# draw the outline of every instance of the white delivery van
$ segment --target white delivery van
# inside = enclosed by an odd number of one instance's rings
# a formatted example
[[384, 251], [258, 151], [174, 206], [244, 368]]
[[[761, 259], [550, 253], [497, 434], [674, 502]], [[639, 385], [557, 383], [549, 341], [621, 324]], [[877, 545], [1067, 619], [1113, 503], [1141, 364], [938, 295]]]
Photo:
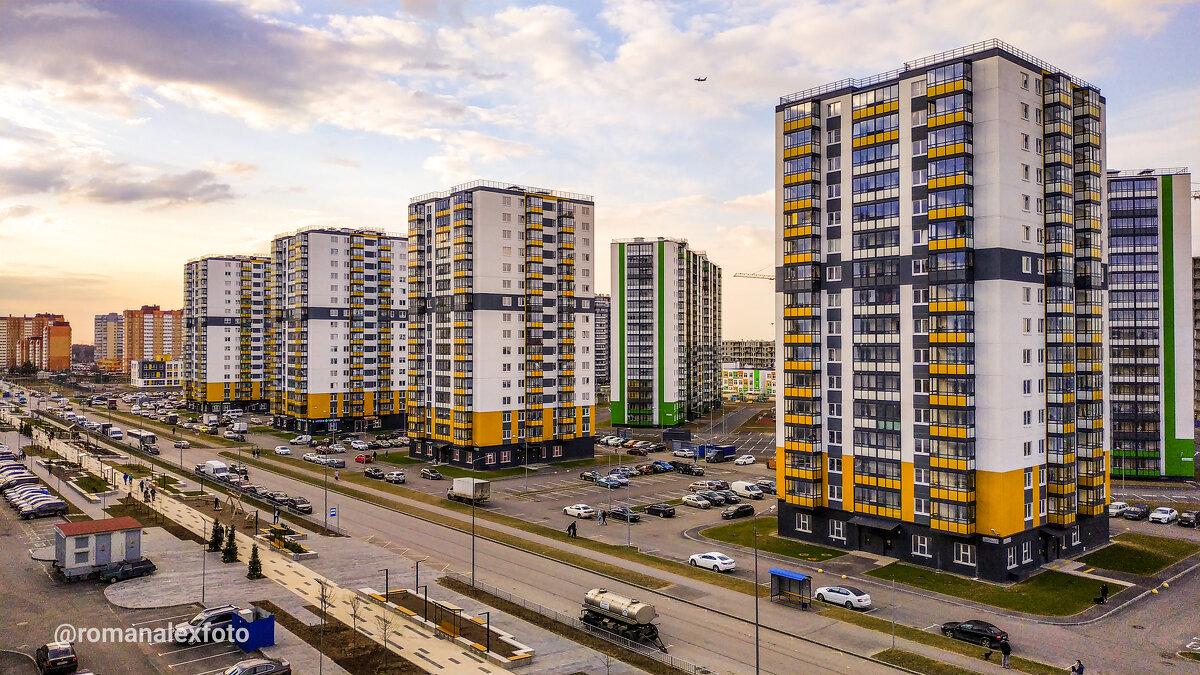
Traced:
[[109, 438], [115, 440], [119, 440], [123, 439], [124, 435], [122, 429], [114, 426], [109, 428], [107, 432]]
[[735, 481], [730, 486], [731, 490], [740, 497], [751, 499], [764, 499], [764, 492], [754, 483], [749, 481]]

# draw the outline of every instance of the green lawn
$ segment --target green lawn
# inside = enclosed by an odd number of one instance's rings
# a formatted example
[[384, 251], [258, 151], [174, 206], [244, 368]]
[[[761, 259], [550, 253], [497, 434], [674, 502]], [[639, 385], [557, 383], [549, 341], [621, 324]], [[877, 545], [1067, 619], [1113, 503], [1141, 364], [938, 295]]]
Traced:
[[1151, 575], [1171, 565], [1200, 551], [1200, 545], [1186, 541], [1128, 532], [1113, 537], [1113, 543], [1099, 550], [1080, 558], [1080, 563], [1104, 569], [1142, 575]]
[[[899, 583], [1014, 611], [1047, 616], [1071, 616], [1093, 605], [1093, 598], [1099, 597], [1101, 581], [1053, 571], [1043, 571], [1023, 582], [1005, 587], [903, 563], [895, 563], [869, 571], [867, 575], [886, 580], [894, 578]], [[1112, 594], [1120, 593], [1125, 587], [1120, 585]]]
[[[844, 551], [779, 537], [775, 534], [778, 530], [776, 516], [756, 518], [758, 531], [758, 548], [763, 551], [800, 559], [811, 562], [821, 562], [844, 555]], [[701, 531], [701, 535], [717, 540], [750, 548], [754, 547], [754, 523], [749, 519], [709, 528]]]
[[473, 471], [459, 467], [447, 465], [440, 465], [435, 468], [443, 475], [450, 478], [461, 477], [473, 477], [483, 479], [495, 479], [515, 476], [524, 475], [527, 470], [523, 467], [513, 467], [495, 470]]
[[88, 473], [74, 481], [83, 491], [90, 493], [96, 493], [105, 492], [110, 489], [109, 485], [106, 481], [95, 475]]
[[425, 463], [425, 460], [413, 458], [405, 451], [400, 451], [396, 452], [391, 452], [378, 455], [377, 461], [393, 464], [420, 464]]
[[267, 426], [249, 426], [249, 432], [252, 433], [267, 434], [286, 441], [296, 437], [294, 432], [283, 431]]
[[1195, 661], [1200, 661], [1200, 652], [1182, 651], [1177, 654], [1183, 658]]
[[926, 675], [978, 675], [978, 671], [966, 670], [954, 665], [939, 661], [917, 654], [899, 649], [887, 649], [871, 655], [872, 657], [883, 662], [902, 667]]
[[111, 465], [115, 468], [124, 473], [128, 473], [134, 477], [139, 479], [146, 476], [150, 475], [151, 471], [143, 465], [128, 463], [118, 463]]

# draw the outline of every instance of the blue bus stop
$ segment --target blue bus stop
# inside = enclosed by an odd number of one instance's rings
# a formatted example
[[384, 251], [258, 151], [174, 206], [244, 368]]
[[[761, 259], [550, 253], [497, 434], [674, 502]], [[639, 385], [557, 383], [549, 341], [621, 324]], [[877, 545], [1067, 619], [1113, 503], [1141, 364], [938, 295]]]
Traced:
[[799, 603], [802, 609], [807, 610], [811, 604], [812, 598], [811, 577], [803, 574], [780, 568], [773, 568], [769, 569], [770, 577], [770, 599], [794, 602]]

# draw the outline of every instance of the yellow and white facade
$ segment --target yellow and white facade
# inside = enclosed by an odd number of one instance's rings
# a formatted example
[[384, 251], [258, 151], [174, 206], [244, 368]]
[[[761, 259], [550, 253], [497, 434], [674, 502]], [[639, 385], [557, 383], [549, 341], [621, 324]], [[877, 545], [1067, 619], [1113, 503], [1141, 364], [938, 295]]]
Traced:
[[904, 64], [904, 68], [861, 80], [847, 80], [781, 98], [776, 110], [776, 369], [781, 379], [777, 410], [780, 534], [995, 580], [1021, 578], [1045, 562], [1107, 541], [1107, 448], [1104, 248], [1104, 101], [1096, 88], [1002, 42], [993, 40]]
[[409, 208], [408, 258], [408, 378], [407, 421], [411, 455], [479, 469], [591, 457], [595, 415], [594, 206], [593, 197], [505, 183], [479, 181], [412, 198]]
[[202, 412], [230, 409], [266, 410], [265, 384], [268, 365], [266, 359], [266, 289], [271, 261], [265, 256], [207, 256], [185, 264], [185, 284], [184, 323], [186, 335], [182, 361], [185, 397], [189, 409]]

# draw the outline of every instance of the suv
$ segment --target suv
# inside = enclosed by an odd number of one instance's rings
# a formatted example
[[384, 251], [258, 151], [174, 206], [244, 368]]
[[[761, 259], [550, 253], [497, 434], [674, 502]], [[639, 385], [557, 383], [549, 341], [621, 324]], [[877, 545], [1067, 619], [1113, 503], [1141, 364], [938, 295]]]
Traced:
[[231, 605], [222, 606], [203, 610], [186, 623], [177, 624], [172, 628], [173, 637], [176, 643], [197, 643], [202, 640], [213, 637], [212, 633], [219, 629], [223, 632], [231, 627], [233, 615], [240, 611], [238, 607]]
[[432, 480], [440, 480], [444, 478], [436, 468], [422, 468], [420, 472], [421, 478]]
[[1109, 504], [1107, 512], [1109, 517], [1118, 517], [1123, 515], [1128, 509], [1128, 504], [1122, 501], [1114, 501]]
[[39, 673], [47, 674], [54, 673], [75, 673], [78, 666], [78, 661], [72, 642], [51, 642], [38, 648], [35, 653], [35, 662]]
[[753, 507], [749, 504], [738, 504], [725, 508], [721, 513], [721, 519], [730, 519], [749, 516], [753, 516], [755, 512]]
[[1135, 504], [1130, 506], [1124, 511], [1123, 516], [1125, 519], [1132, 520], [1140, 520], [1145, 519], [1150, 515], [1151, 509], [1149, 505], [1145, 504]]
[[698, 464], [693, 462], [677, 461], [672, 461], [671, 464], [675, 469], [677, 471], [686, 475], [700, 476], [704, 476], [704, 468]]
[[137, 560], [113, 563], [105, 567], [100, 574], [100, 578], [104, 581], [111, 583], [148, 575], [156, 571], [156, 567], [153, 562], [146, 558], [142, 558]]

